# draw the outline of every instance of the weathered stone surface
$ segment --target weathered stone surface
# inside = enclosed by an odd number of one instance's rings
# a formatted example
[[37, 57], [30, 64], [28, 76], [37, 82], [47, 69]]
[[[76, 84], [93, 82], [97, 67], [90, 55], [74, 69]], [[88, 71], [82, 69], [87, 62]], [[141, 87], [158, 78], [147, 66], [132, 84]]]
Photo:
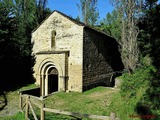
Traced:
[[109, 63], [110, 61], [110, 56], [108, 55], [107, 54], [108, 51], [107, 50], [110, 43], [109, 44], [109, 39], [113, 39], [112, 38], [102, 34], [90, 29], [86, 28], [84, 30], [84, 34], [83, 51], [83, 90], [86, 90], [100, 85], [105, 86], [110, 86], [112, 85], [112, 81], [109, 80], [112, 74], [108, 74], [113, 72], [113, 70]]
[[[111, 74], [115, 69], [112, 59], [115, 63], [118, 50], [117, 44], [114, 39], [95, 30], [86, 26], [82, 23], [77, 22], [65, 15], [57, 11], [54, 11], [42, 24], [33, 31], [32, 36], [33, 50], [32, 54], [35, 56], [36, 60], [34, 67], [34, 76], [36, 80], [36, 84], [39, 84], [41, 87], [41, 95], [48, 95], [49, 74], [48, 70], [49, 71], [54, 67], [58, 72], [58, 91], [74, 91], [81, 92], [84, 90], [86, 90], [98, 85], [103, 85], [110, 86], [111, 82], [110, 80]], [[113, 53], [111, 49], [115, 49]]]

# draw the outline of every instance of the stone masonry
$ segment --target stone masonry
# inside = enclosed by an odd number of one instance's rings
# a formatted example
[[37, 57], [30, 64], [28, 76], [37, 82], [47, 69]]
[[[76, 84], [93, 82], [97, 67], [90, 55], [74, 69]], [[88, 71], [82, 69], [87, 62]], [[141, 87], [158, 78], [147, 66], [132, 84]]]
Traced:
[[[35, 84], [40, 85], [41, 89], [41, 95], [44, 96], [50, 94], [50, 92], [63, 91], [71, 91], [82, 92], [88, 89], [90, 89], [99, 85], [111, 86], [110, 78], [113, 72], [118, 69], [113, 66], [117, 60], [120, 60], [120, 55], [118, 51], [118, 45], [114, 39], [94, 29], [87, 26], [83, 23], [77, 21], [58, 11], [53, 11], [53, 13], [44, 20], [32, 33], [32, 37], [31, 41], [33, 45], [32, 54], [35, 58], [35, 64], [33, 69], [34, 71], [34, 77], [36, 81]], [[54, 89], [55, 86], [59, 89]], [[59, 72], [53, 72], [57, 70]]]

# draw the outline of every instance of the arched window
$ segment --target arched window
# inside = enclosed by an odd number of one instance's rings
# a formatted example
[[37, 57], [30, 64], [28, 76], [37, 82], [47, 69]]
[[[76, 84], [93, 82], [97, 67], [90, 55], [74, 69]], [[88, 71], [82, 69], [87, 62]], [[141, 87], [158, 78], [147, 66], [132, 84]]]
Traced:
[[51, 33], [51, 48], [55, 47], [55, 41], [56, 31], [54, 29]]

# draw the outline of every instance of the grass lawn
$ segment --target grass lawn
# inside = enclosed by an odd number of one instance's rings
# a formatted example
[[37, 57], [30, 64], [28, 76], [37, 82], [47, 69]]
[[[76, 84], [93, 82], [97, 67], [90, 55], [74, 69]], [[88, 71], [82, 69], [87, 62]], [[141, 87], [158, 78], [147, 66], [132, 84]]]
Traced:
[[[124, 120], [141, 120], [143, 115], [151, 116], [152, 115], [157, 117], [149, 120], [159, 120], [160, 111], [159, 110], [159, 103], [160, 105], [159, 98], [155, 96], [160, 94], [159, 93], [160, 89], [157, 87], [152, 85], [150, 82], [157, 80], [156, 83], [159, 80], [158, 77], [153, 74], [154, 70], [152, 66], [150, 67], [138, 69], [131, 75], [126, 73], [122, 75], [124, 76], [119, 77], [119, 80], [123, 80], [121, 82], [121, 86], [119, 86], [117, 90], [117, 88], [97, 87], [82, 93], [74, 92], [58, 92], [53, 94], [53, 95], [47, 97], [42, 101], [45, 103], [45, 107], [59, 110], [73, 112], [77, 112], [83, 114], [89, 114], [98, 115], [109, 116], [111, 112], [114, 112], [119, 119]], [[8, 101], [6, 106], [0, 112], [0, 120], [23, 120], [25, 115], [19, 112], [15, 115], [10, 117], [5, 116], [1, 116], [1, 113], [10, 113], [14, 112], [16, 107], [17, 107], [18, 110], [19, 95], [17, 93], [18, 89], [17, 91], [9, 92], [10, 93], [5, 93], [7, 100]], [[62, 115], [46, 112], [45, 120], [78, 120], [75, 118], [70, 116]], [[40, 111], [38, 107], [33, 106], [36, 111], [36, 114], [39, 115]], [[21, 89], [25, 90], [23, 89], [33, 88], [34, 86], [35, 85], [30, 85], [22, 88]], [[155, 95], [154, 100], [153, 97], [150, 100], [150, 95]], [[8, 111], [3, 110], [8, 108]], [[0, 102], [2, 97], [0, 95]], [[82, 119], [85, 120], [89, 120], [87, 119]], [[154, 93], [157, 92], [156, 94]]]
[[109, 115], [110, 113], [109, 109], [108, 108], [113, 95], [117, 92], [117, 89], [112, 90], [114, 89], [103, 87], [98, 87], [82, 93], [72, 92], [67, 93], [65, 92], [60, 92], [53, 95], [45, 99], [44, 102], [46, 106], [46, 107], [51, 108], [67, 111], [75, 112], [79, 112], [83, 114], [87, 114], [102, 115]]
[[[104, 115], [108, 116], [109, 115], [111, 111], [110, 112], [109, 106], [113, 95], [114, 96], [118, 91], [118, 89], [114, 89], [103, 87], [97, 87], [82, 93], [74, 92], [68, 92], [70, 93], [63, 92], [59, 92], [52, 95], [44, 99], [45, 106], [48, 108], [51, 108], [66, 111], [74, 112], [78, 112], [84, 114]], [[76, 120], [76, 118], [69, 116], [63, 115], [59, 115], [52, 113], [46, 112], [46, 116], [45, 119], [48, 120], [52, 119], [57, 120]], [[13, 116], [6, 116], [0, 117], [0, 120], [23, 120], [24, 118], [24, 114], [20, 112], [19, 112]], [[7, 94], [7, 98], [9, 101], [14, 99], [15, 103], [13, 103], [13, 105], [14, 107], [14, 104], [18, 104], [19, 99], [19, 95], [17, 94], [18, 90], [13, 92]], [[22, 90], [35, 87], [34, 85], [29, 85], [31, 86], [27, 86], [20, 89], [19, 90]], [[36, 109], [36, 113], [39, 115], [40, 112], [38, 108], [34, 107]]]
[[[10, 91], [6, 92], [7, 91], [2, 92], [2, 94], [0, 94], [0, 102], [1, 100], [0, 107], [0, 120], [22, 120], [24, 119], [24, 115], [21, 111], [20, 113], [19, 104], [19, 96], [18, 92], [19, 90], [23, 90], [32, 88], [36, 87], [35, 84], [30, 84], [32, 85], [28, 85], [20, 88], [14, 91]], [[6, 100], [6, 104], [5, 102]]]
[[17, 113], [13, 116], [6, 116], [0, 117], [0, 120], [25, 120], [25, 113], [19, 112]]
[[[53, 109], [62, 110], [62, 111], [77, 112], [83, 114], [101, 115], [105, 116], [109, 116], [111, 112], [115, 113], [117, 117], [123, 120], [132, 120], [133, 118], [128, 117], [133, 114], [133, 115], [137, 115], [136, 114], [134, 110], [136, 104], [135, 100], [131, 100], [127, 102], [126, 101], [128, 100], [123, 100], [123, 99], [120, 94], [119, 89], [115, 88], [99, 87], [97, 87], [82, 93], [74, 92], [68, 92], [70, 93], [64, 92], [58, 92], [53, 94], [53, 95], [47, 97], [42, 101], [45, 103], [45, 107]], [[18, 106], [19, 102], [19, 97], [18, 92], [19, 91], [17, 90], [12, 92], [6, 93], [7, 101], [8, 99], [8, 105], [3, 109], [7, 108], [8, 110], [4, 112], [8, 112], [19, 110]], [[47, 112], [46, 113], [45, 120], [79, 120], [76, 118], [71, 116], [63, 115]], [[24, 113], [18, 112], [16, 114], [12, 115], [1, 116], [1, 112], [3, 112], [3, 111], [4, 110], [0, 111], [0, 120], [22, 120], [25, 118]], [[32, 104], [37, 116], [39, 117], [40, 115], [40, 109], [36, 107], [36, 106]], [[32, 85], [30, 85], [19, 89], [20, 90], [29, 89], [29, 88], [33, 88], [36, 86]], [[34, 120], [32, 115], [30, 114], [30, 120]], [[137, 120], [141, 119], [135, 118], [133, 119]], [[81, 119], [84, 120], [90, 120], [88, 119]], [[31, 113], [31, 109], [30, 112]]]

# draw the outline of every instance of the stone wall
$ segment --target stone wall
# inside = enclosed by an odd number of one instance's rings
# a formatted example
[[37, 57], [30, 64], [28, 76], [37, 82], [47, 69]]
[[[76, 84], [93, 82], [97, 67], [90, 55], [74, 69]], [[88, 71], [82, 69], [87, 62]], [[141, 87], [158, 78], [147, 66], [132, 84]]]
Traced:
[[[84, 34], [83, 53], [83, 89], [84, 91], [92, 88], [98, 86], [113, 86], [114, 83], [112, 82], [113, 72], [119, 69], [119, 67], [121, 67], [119, 60], [120, 60], [120, 55], [118, 49], [118, 45], [116, 41], [116, 40], [111, 37], [105, 35], [101, 33], [91, 29], [87, 27], [85, 27], [84, 30]], [[118, 62], [118, 64], [120, 65], [116, 66]]]
[[[39, 52], [42, 51], [69, 51], [69, 55], [67, 59], [64, 64], [67, 66], [68, 70], [62, 71], [69, 76], [66, 76], [69, 91], [77, 91], [81, 92], [82, 90], [82, 54], [83, 34], [83, 26], [79, 25], [78, 25], [70, 20], [59, 13], [55, 11], [36, 29], [34, 30], [32, 34], [33, 54], [34, 55]], [[58, 54], [56, 55], [47, 55], [49, 56], [43, 55], [36, 56], [36, 63], [34, 69], [35, 74], [38, 74], [38, 70], [39, 71], [37, 66], [40, 61], [40, 60], [47, 59], [47, 57], [53, 57], [58, 61], [58, 57], [54, 57], [59, 55]], [[56, 32], [54, 45], [52, 45], [53, 42], [51, 41], [53, 36], [53, 30]], [[35, 78], [38, 80], [38, 77]]]
[[[61, 13], [56, 11], [54, 11], [47, 19], [43, 21], [41, 25], [36, 28], [32, 33], [32, 39], [31, 41], [33, 45], [32, 54], [35, 56], [34, 75], [37, 84], [41, 84], [43, 75], [40, 74], [41, 69], [49, 69], [47, 68], [43, 68], [43, 66], [47, 67], [47, 64], [49, 64], [57, 69], [59, 73], [59, 81], [62, 87], [58, 89], [60, 90], [64, 85], [60, 82], [65, 80], [65, 90], [72, 91], [82, 92], [83, 91], [99, 85], [112, 86], [111, 77], [113, 72], [119, 70], [122, 65], [120, 61], [120, 54], [118, 50], [118, 45], [115, 39], [94, 30], [88, 27], [84, 27], [84, 24], [78, 23]], [[45, 81], [45, 77], [43, 81]]]

